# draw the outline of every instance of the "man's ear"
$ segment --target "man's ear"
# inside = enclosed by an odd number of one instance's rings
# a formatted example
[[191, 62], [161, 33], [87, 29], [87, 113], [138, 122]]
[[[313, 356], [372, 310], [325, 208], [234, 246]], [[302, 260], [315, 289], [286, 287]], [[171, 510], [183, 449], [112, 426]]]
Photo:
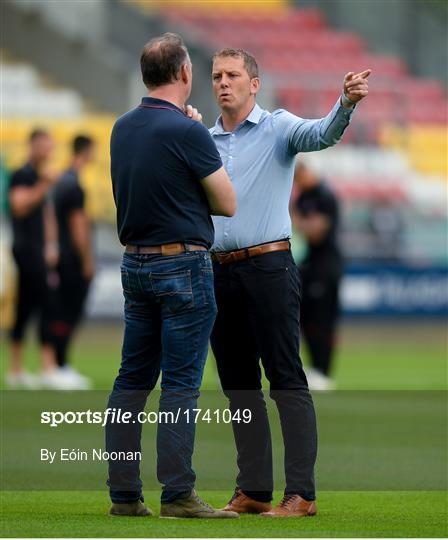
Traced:
[[260, 80], [257, 76], [256, 78], [252, 78], [250, 82], [250, 91], [251, 95], [255, 95], [257, 94], [259, 90], [261, 85]]
[[181, 71], [180, 72], [182, 82], [186, 84], [188, 83], [191, 77], [191, 70], [190, 70], [188, 65], [187, 64], [183, 64], [181, 67]]

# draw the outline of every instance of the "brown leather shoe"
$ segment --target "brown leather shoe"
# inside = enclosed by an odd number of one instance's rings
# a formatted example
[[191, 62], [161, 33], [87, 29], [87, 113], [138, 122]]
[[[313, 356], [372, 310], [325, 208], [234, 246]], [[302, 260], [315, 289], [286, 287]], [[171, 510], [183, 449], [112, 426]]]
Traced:
[[228, 511], [235, 512], [239, 513], [260, 514], [264, 512], [269, 512], [272, 507], [271, 503], [267, 502], [263, 502], [257, 501], [251, 498], [246, 495], [238, 488], [228, 503], [222, 511]]
[[262, 513], [261, 516], [266, 517], [303, 517], [316, 515], [317, 511], [315, 501], [306, 501], [298, 495], [285, 495], [279, 504], [274, 508], [271, 511]]

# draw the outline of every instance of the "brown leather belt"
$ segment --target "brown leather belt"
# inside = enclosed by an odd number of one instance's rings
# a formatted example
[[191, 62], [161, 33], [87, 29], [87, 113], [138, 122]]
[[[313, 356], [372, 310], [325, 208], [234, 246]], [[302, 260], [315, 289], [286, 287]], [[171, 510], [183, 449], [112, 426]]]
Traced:
[[211, 253], [212, 260], [221, 264], [227, 264], [243, 260], [252, 257], [261, 255], [266, 253], [278, 251], [288, 251], [290, 248], [290, 242], [287, 240], [283, 241], [279, 241], [250, 247], [233, 251]]
[[126, 245], [125, 252], [132, 254], [160, 254], [164, 256], [170, 256], [179, 255], [183, 253], [187, 253], [191, 251], [207, 251], [207, 248], [201, 245], [196, 245], [180, 243], [172, 243], [158, 246], [146, 246]]

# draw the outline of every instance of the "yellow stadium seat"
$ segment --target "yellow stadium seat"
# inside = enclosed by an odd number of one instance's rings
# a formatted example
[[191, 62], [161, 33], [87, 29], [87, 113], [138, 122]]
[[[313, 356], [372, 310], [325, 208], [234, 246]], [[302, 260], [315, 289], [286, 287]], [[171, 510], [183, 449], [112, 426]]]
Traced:
[[197, 11], [203, 11], [209, 14], [218, 16], [223, 12], [233, 11], [237, 8], [239, 11], [246, 10], [251, 12], [269, 11], [276, 12], [288, 6], [287, 0], [227, 0], [224, 2], [220, 0], [171, 0], [168, 2], [165, 0], [128, 0], [128, 3], [132, 4], [138, 7], [143, 11], [149, 13], [162, 9], [166, 10], [170, 8], [178, 10], [185, 9], [193, 9]]
[[446, 128], [442, 126], [422, 125], [412, 125], [405, 128], [394, 126], [386, 126], [381, 134], [380, 141], [383, 146], [399, 150], [406, 153], [411, 164], [417, 171], [428, 177], [435, 176], [448, 178], [448, 136]]

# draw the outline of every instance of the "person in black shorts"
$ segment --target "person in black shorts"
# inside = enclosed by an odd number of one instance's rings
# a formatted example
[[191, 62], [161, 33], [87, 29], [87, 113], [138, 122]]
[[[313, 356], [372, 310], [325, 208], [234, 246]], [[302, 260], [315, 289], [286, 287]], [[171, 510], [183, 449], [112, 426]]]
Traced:
[[[9, 186], [9, 200], [12, 230], [12, 252], [17, 267], [18, 283], [14, 322], [11, 332], [10, 368], [6, 378], [7, 385], [13, 388], [35, 388], [39, 386], [54, 388], [65, 387], [65, 380], [58, 371], [53, 349], [50, 344], [49, 329], [48, 306], [49, 292], [47, 281], [49, 266], [54, 265], [56, 261], [56, 252], [54, 243], [56, 226], [51, 207], [47, 202], [48, 192], [57, 179], [56, 174], [47, 167], [54, 147], [53, 139], [47, 131], [36, 128], [29, 137], [29, 156], [26, 164], [12, 174]], [[27, 325], [33, 316], [37, 316], [42, 354], [42, 374], [39, 378], [27, 372], [23, 366], [23, 342]]]
[[59, 277], [59, 283], [54, 298], [54, 311], [50, 327], [52, 342], [55, 348], [58, 365], [76, 389], [86, 389], [90, 387], [90, 380], [79, 373], [67, 363], [68, 348], [75, 329], [81, 319], [90, 284], [94, 274], [94, 259], [91, 238], [91, 225], [85, 210], [85, 195], [79, 181], [79, 175], [82, 169], [93, 160], [95, 147], [93, 140], [89, 136], [79, 135], [74, 138], [72, 145], [73, 156], [69, 167], [60, 178], [52, 193], [52, 197], [58, 226], [59, 252], [59, 263], [57, 269]]
[[299, 195], [293, 203], [292, 213], [295, 226], [304, 237], [307, 247], [307, 254], [300, 267], [302, 282], [301, 315], [301, 326], [310, 354], [312, 367], [306, 372], [310, 388], [317, 390], [328, 390], [333, 388], [334, 384], [330, 377], [335, 341], [335, 334], [339, 313], [339, 286], [343, 271], [343, 258], [337, 242], [337, 231], [339, 220], [338, 202], [333, 192], [316, 174], [302, 163], [298, 163], [295, 170], [294, 183]]

